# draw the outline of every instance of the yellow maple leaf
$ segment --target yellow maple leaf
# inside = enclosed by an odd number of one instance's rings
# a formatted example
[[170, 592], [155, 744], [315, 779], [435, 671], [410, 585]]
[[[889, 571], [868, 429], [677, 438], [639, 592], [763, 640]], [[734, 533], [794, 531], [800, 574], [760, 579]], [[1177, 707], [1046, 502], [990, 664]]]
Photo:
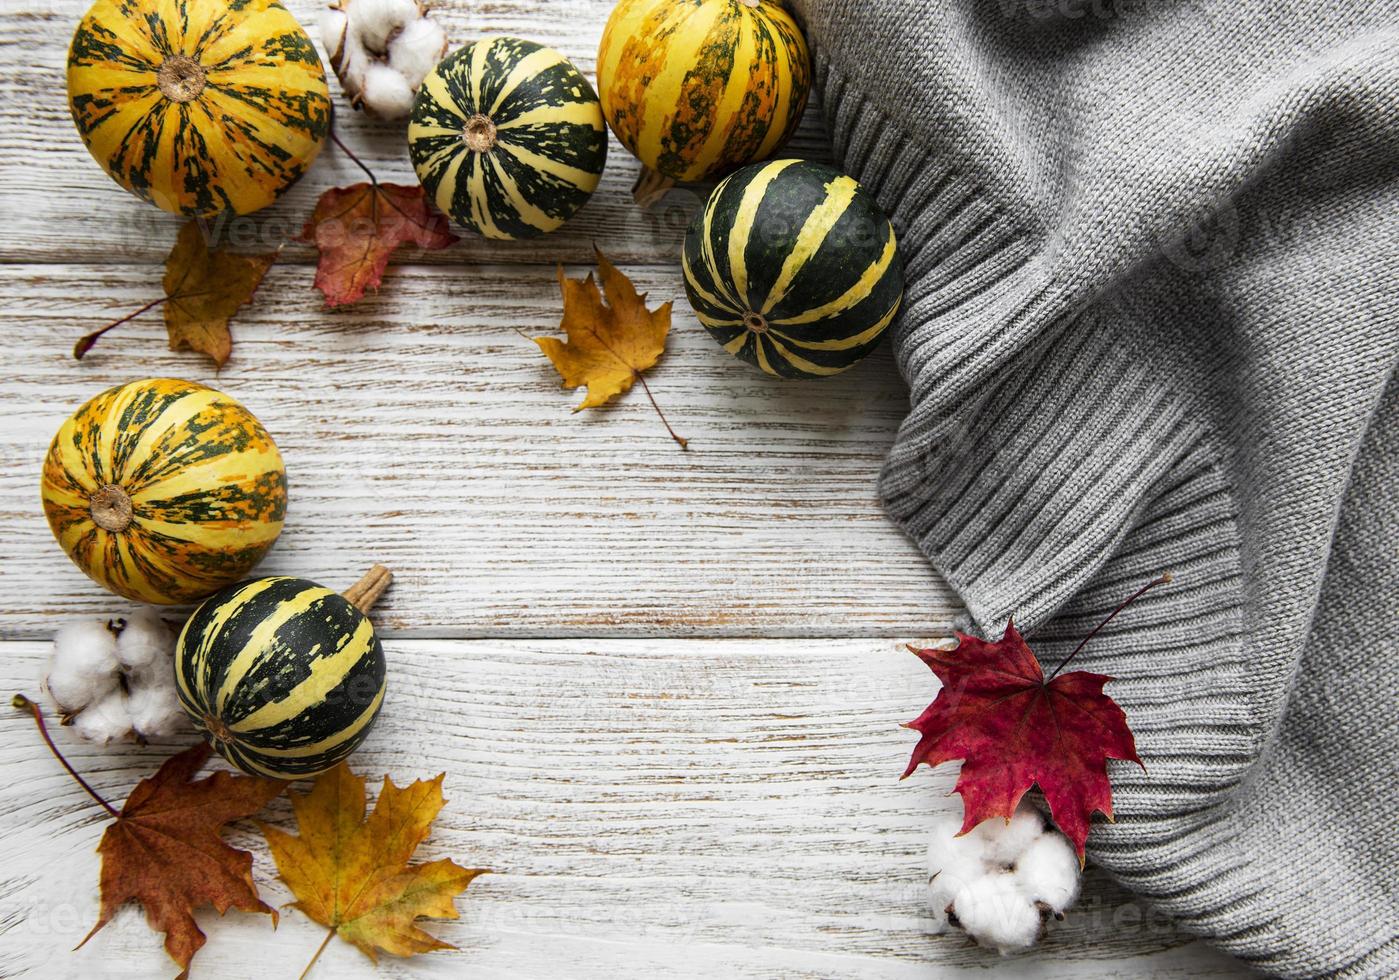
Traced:
[[300, 837], [261, 824], [280, 876], [298, 899], [291, 905], [330, 930], [311, 963], [315, 962], [332, 936], [338, 934], [376, 961], [379, 950], [403, 957], [453, 947], [416, 926], [418, 918], [457, 919], [454, 898], [486, 869], [463, 868], [448, 858], [412, 866], [407, 863], [423, 840], [444, 803], [441, 787], [444, 774], [399, 789], [386, 777], [372, 812], [365, 818], [365, 783], [343, 763], [317, 777], [309, 794], [290, 794]]
[[674, 440], [684, 449], [688, 444], [671, 429], [642, 376], [662, 355], [671, 323], [672, 301], [649, 311], [644, 293], [639, 295], [631, 281], [594, 248], [602, 287], [601, 293], [591, 272], [585, 279], [566, 279], [561, 266], [557, 272], [565, 308], [560, 326], [567, 336], [567, 342], [551, 337], [532, 338], [551, 361], [568, 389], [587, 385], [587, 396], [573, 410], [602, 406], [639, 380]]

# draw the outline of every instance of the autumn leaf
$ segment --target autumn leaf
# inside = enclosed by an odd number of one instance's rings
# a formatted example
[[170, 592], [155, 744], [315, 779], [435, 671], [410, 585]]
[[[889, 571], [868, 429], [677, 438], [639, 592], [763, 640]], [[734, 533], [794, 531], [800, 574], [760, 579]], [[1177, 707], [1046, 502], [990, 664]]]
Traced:
[[222, 367], [230, 356], [232, 345], [229, 322], [238, 309], [251, 300], [277, 253], [245, 255], [209, 247], [198, 221], [190, 221], [181, 227], [176, 243], [167, 257], [163, 285], [165, 296], [82, 337], [74, 347], [74, 357], [80, 359], [108, 331], [163, 303], [170, 350], [190, 350], [209, 355], [218, 367]]
[[391, 255], [400, 245], [411, 244], [426, 250], [442, 250], [460, 239], [450, 232], [448, 220], [431, 208], [422, 185], [381, 184], [374, 180], [325, 191], [301, 234], [301, 241], [315, 245], [320, 254], [314, 284], [324, 295], [328, 307], [352, 303], [379, 286]]
[[909, 776], [921, 762], [931, 766], [960, 759], [963, 765], [955, 788], [964, 803], [963, 834], [990, 817], [1011, 818], [1023, 794], [1038, 783], [1058, 827], [1073, 842], [1082, 863], [1092, 815], [1097, 810], [1112, 819], [1112, 796], [1105, 763], [1110, 758], [1141, 763], [1123, 710], [1102, 691], [1110, 676], [1080, 671], [1059, 672], [1098, 630], [1145, 591], [1171, 579], [1162, 575], [1115, 609], [1046, 680], [1040, 663], [1013, 624], [1008, 624], [1001, 640], [994, 643], [959, 633], [957, 648], [912, 650], [938, 676], [943, 686], [930, 706], [908, 726], [921, 734], [904, 775]]
[[292, 905], [329, 930], [326, 942], [336, 933], [376, 961], [378, 950], [402, 957], [452, 947], [416, 926], [419, 917], [457, 919], [454, 898], [485, 870], [464, 868], [447, 858], [413, 866], [408, 864], [445, 802], [441, 790], [443, 774], [399, 788], [386, 777], [373, 809], [366, 820], [364, 778], [353, 775], [345, 762], [317, 777], [308, 795], [290, 794], [300, 837], [261, 824], [279, 873], [298, 900]]
[[664, 351], [671, 320], [671, 301], [654, 310], [647, 310], [645, 294], [638, 294], [630, 280], [613, 266], [598, 249], [594, 249], [602, 285], [601, 293], [591, 273], [584, 279], [567, 279], [559, 267], [558, 277], [565, 305], [561, 324], [568, 341], [550, 337], [533, 338], [561, 375], [563, 387], [571, 389], [587, 385], [586, 397], [573, 411], [604, 405], [639, 380], [674, 440], [684, 449], [688, 442], [674, 433], [657, 405], [641, 372], [653, 367]]

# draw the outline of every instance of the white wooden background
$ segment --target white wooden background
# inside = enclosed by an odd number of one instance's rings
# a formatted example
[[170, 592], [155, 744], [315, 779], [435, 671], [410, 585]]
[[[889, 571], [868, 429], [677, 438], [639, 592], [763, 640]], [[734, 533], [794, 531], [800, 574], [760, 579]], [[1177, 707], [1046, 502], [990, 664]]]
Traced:
[[[956, 600], [877, 507], [875, 477], [906, 403], [887, 351], [835, 381], [777, 383], [728, 358], [686, 310], [675, 257], [695, 195], [678, 191], [650, 214], [635, 209], [627, 192], [638, 167], [616, 145], [597, 197], [561, 232], [535, 243], [493, 244], [470, 235], [447, 252], [403, 256], [378, 295], [335, 313], [321, 308], [306, 247], [291, 243], [235, 326], [234, 357], [219, 375], [200, 356], [167, 352], [158, 312], [117, 329], [79, 364], [69, 356], [77, 336], [160, 295], [161, 263], [179, 222], [122, 194], [87, 156], [67, 117], [62, 64], [83, 0], [53, 0], [0, 10], [0, 309], [6, 365], [0, 389], [0, 690], [36, 692], [49, 634], [65, 616], [118, 614], [126, 607], [76, 572], [50, 537], [37, 498], [40, 461], [55, 428], [83, 400], [113, 383], [159, 374], [211, 382], [242, 399], [278, 438], [292, 482], [287, 530], [263, 568], [346, 586], [374, 560], [391, 565], [398, 578], [376, 615], [390, 659], [390, 695], [378, 727], [354, 763], [374, 784], [387, 771], [401, 782], [445, 770], [448, 805], [422, 855], [494, 868], [458, 903], [462, 919], [430, 927], [463, 951], [381, 962], [386, 976], [826, 976], [1189, 977], [1238, 975], [1236, 964], [1186, 937], [1090, 869], [1081, 905], [1031, 954], [1002, 960], [956, 936], [933, 936], [926, 901], [925, 831], [932, 811], [957, 805], [950, 772], [897, 781], [913, 737], [900, 727], [934, 696], [935, 679], [901, 648], [901, 641], [947, 636]], [[133, 907], [79, 952], [69, 952], [95, 918], [96, 845], [105, 821], [44, 750], [26, 717], [0, 710], [0, 977], [167, 976], [169, 962]], [[595, 241], [656, 301], [679, 299], [669, 351], [649, 381], [691, 451], [680, 452], [637, 391], [609, 410], [576, 415], [545, 359], [519, 334], [554, 331], [560, 314], [552, 263], [585, 264]], [[491, 32], [524, 35], [561, 48], [588, 75], [611, 0], [460, 0], [437, 7], [455, 45]], [[201, 917], [212, 939], [194, 962], [196, 977], [294, 977], [321, 938], [320, 928], [289, 911], [275, 933], [263, 916]], [[275, 248], [296, 232], [323, 189], [360, 179], [355, 167], [332, 147], [277, 207], [224, 229], [248, 248]], [[118, 803], [173, 747], [93, 749], [60, 729], [59, 742], [100, 790]], [[370, 124], [342, 107], [338, 131], [387, 181], [412, 181], [399, 126]], [[288, 901], [260, 841], [244, 826], [234, 839], [258, 854], [254, 873], [269, 902]], [[317, 969], [319, 977], [375, 975], [361, 954], [337, 942]], [[795, 143], [798, 153], [822, 156], [821, 130], [813, 113]], [[291, 9], [313, 25], [316, 5], [300, 0]]]

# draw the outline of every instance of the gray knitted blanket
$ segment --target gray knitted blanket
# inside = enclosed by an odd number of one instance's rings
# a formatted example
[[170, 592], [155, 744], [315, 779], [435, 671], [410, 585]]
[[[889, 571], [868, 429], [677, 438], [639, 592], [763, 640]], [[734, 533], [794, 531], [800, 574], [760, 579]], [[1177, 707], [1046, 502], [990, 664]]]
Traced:
[[1048, 663], [1057, 660], [1122, 598], [1165, 569], [1176, 579], [1129, 609], [1082, 653], [1075, 666], [1116, 676], [1108, 691], [1125, 707], [1148, 771], [1113, 765], [1118, 823], [1094, 826], [1089, 857], [1199, 934], [1272, 974], [1377, 977], [1399, 976], [1399, 817], [1394, 810], [1399, 736], [1399, 384], [1391, 380], [1399, 353], [1399, 7], [1394, 3], [1291, 4], [1256, 0], [797, 0], [816, 54], [822, 102], [838, 157], [894, 217], [910, 285], [894, 344], [913, 404], [881, 479], [887, 508], [959, 593], [982, 634], [996, 638], [1012, 613]]

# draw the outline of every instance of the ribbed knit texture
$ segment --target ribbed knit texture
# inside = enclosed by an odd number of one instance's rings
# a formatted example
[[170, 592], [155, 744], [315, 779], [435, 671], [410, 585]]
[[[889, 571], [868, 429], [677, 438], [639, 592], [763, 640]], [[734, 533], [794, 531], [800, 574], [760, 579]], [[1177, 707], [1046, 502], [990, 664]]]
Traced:
[[913, 403], [881, 479], [886, 506], [964, 599], [976, 629], [996, 637], [1012, 613], [1045, 662], [1056, 662], [1123, 597], [1166, 569], [1177, 577], [1117, 618], [1074, 663], [1118, 678], [1107, 689], [1125, 708], [1147, 768], [1112, 766], [1118, 823], [1094, 826], [1088, 855], [1193, 930], [1268, 972], [1288, 976], [1399, 976], [1399, 820], [1393, 807], [1399, 755], [1399, 382], [1392, 382], [1399, 340], [1399, 7], [1375, 4], [1294, 5], [1259, 0], [1152, 2], [1001, 0], [796, 0], [816, 54], [822, 103], [838, 157], [887, 207], [898, 232], [910, 286], [893, 342]]

